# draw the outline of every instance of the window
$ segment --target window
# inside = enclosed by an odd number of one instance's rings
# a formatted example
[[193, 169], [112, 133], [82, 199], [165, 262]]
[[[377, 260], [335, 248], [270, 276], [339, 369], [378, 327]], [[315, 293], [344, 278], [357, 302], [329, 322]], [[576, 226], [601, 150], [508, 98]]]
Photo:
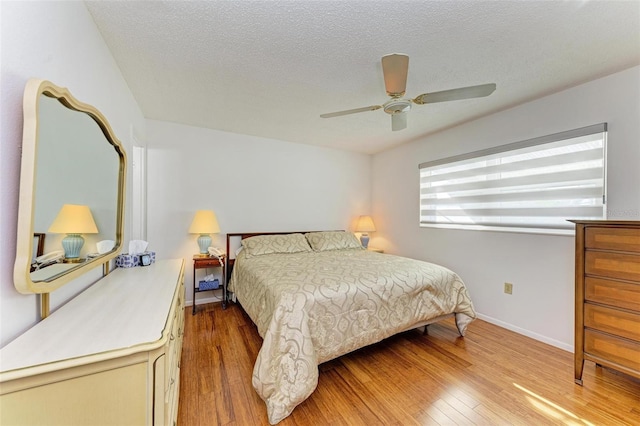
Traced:
[[464, 229], [475, 229], [564, 234], [573, 235], [574, 226], [568, 219], [603, 219], [605, 215], [605, 162], [607, 125], [604, 123], [587, 127], [462, 155], [420, 164], [420, 225]]

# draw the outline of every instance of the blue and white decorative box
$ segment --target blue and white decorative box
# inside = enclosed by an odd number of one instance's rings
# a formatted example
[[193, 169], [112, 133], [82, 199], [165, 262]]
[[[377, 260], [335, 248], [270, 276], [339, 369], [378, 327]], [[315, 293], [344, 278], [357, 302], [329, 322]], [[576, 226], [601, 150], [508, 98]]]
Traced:
[[199, 291], [201, 291], [214, 290], [219, 288], [219, 281], [217, 278], [212, 281], [199, 281], [198, 290]]
[[[123, 268], [129, 268], [133, 267], [142, 266], [141, 259], [140, 261], [141, 254], [131, 255], [126, 253], [116, 256], [115, 261], [116, 267]], [[151, 263], [155, 263], [156, 253], [153, 251], [145, 251], [142, 255], [150, 255]]]

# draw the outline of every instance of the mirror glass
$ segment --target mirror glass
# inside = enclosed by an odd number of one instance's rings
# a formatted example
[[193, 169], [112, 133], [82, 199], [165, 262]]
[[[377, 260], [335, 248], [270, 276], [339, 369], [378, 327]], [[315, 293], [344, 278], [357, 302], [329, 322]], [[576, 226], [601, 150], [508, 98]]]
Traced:
[[[20, 210], [18, 229], [18, 250], [14, 275], [16, 288], [23, 293], [44, 293], [56, 288], [87, 270], [100, 265], [114, 257], [122, 246], [122, 228], [125, 156], [121, 146], [113, 134], [106, 120], [95, 108], [74, 99], [69, 92], [48, 82], [39, 81], [39, 90], [25, 90], [25, 129], [23, 145]], [[77, 256], [69, 256], [69, 250], [65, 253], [62, 242], [69, 226], [76, 226], [78, 219], [73, 218], [70, 224], [61, 226], [65, 231], [51, 227], [64, 205], [87, 206], [95, 224], [95, 229], [80, 234], [84, 242]], [[34, 237], [38, 234], [44, 234], [43, 258], [34, 258]], [[98, 250], [97, 243], [105, 240], [114, 241], [112, 248]]]

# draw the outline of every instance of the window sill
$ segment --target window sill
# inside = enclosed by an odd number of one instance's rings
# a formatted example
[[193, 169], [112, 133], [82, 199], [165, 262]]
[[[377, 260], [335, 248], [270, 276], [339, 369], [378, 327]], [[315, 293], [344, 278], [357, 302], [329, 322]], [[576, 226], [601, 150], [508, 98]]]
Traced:
[[420, 228], [430, 228], [451, 229], [464, 230], [483, 231], [502, 232], [545, 235], [568, 236], [572, 237], [575, 236], [575, 229], [557, 229], [535, 228], [507, 227], [488, 226], [478, 225], [443, 224], [438, 224], [420, 223]]

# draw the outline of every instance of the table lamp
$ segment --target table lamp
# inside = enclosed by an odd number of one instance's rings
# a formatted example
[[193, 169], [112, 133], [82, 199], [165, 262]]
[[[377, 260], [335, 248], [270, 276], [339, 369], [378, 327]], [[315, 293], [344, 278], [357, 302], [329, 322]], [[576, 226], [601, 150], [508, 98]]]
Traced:
[[375, 226], [371, 217], [367, 215], [363, 215], [359, 217], [355, 232], [362, 232], [360, 239], [363, 247], [368, 248], [369, 238], [368, 232], [375, 232], [376, 230]]
[[84, 243], [84, 238], [79, 234], [96, 234], [99, 232], [96, 225], [88, 205], [80, 205], [64, 204], [50, 227], [48, 231], [52, 233], [65, 233], [68, 235], [62, 240], [62, 244], [65, 254], [65, 261], [73, 262], [80, 261], [80, 251]]
[[200, 234], [197, 241], [200, 249], [200, 254], [204, 255], [208, 253], [207, 249], [211, 244], [212, 239], [209, 234], [220, 232], [220, 228], [214, 211], [210, 210], [197, 210], [193, 220], [189, 229], [189, 233], [196, 234]]

